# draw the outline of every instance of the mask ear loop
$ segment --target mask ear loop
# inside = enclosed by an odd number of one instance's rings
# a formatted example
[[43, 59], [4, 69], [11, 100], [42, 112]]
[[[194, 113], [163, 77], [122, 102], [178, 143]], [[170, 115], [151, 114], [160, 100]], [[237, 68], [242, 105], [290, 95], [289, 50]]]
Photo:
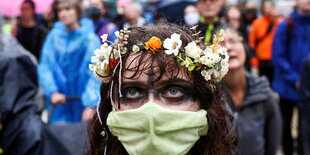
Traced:
[[122, 58], [120, 49], [120, 45], [118, 43], [118, 51], [120, 60], [119, 65], [120, 63], [119, 76], [119, 91], [118, 89], [119, 93], [119, 97], [122, 97], [121, 89], [121, 85], [122, 71]]
[[99, 108], [101, 102], [101, 98], [100, 97], [97, 103], [96, 111], [97, 113], [98, 119], [101, 125], [103, 125], [100, 115]]

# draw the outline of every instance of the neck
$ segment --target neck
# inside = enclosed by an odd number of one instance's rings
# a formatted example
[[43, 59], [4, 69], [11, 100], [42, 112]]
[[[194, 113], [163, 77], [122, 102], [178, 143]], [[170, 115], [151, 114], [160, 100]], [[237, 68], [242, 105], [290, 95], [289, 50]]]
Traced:
[[230, 70], [224, 79], [224, 81], [233, 100], [235, 106], [238, 106], [243, 103], [243, 100], [245, 92], [246, 81], [245, 72], [244, 68], [239, 68], [241, 69], [234, 70]]
[[246, 84], [246, 81], [244, 68], [239, 68], [241, 69], [233, 70], [229, 70], [228, 74], [225, 76], [224, 81], [230, 92], [240, 91], [240, 90], [244, 91], [243, 90]]
[[22, 18], [21, 23], [23, 26], [28, 27], [33, 27], [35, 25], [35, 21], [34, 18], [30, 17], [26, 18]]
[[132, 19], [129, 21], [131, 25], [136, 25], [137, 24], [137, 20], [139, 19], [134, 18], [136, 19]]
[[78, 21], [77, 21], [72, 24], [66, 25], [66, 29], [68, 32], [78, 28], [80, 27], [80, 25]]
[[214, 24], [215, 21], [214, 20], [215, 17], [204, 17], [206, 25], [207, 24]]

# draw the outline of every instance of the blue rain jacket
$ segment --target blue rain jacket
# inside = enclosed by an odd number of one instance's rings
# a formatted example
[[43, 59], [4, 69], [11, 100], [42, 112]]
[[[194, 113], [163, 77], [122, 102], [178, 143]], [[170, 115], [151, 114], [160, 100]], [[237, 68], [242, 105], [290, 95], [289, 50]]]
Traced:
[[[98, 97], [99, 96], [94, 93], [99, 90], [94, 89], [94, 86], [99, 84], [88, 67], [93, 51], [100, 46], [100, 42], [94, 31], [92, 20], [86, 19], [81, 19], [80, 21], [81, 27], [67, 33], [65, 25], [59, 22], [55, 23], [53, 28], [49, 33], [43, 45], [42, 54], [38, 68], [39, 83], [43, 88], [45, 95], [47, 98], [47, 107], [52, 116], [51, 123], [68, 123], [79, 122], [83, 111], [85, 107], [92, 106], [97, 103]], [[62, 93], [68, 97], [80, 97], [80, 100], [74, 101], [69, 101], [62, 105], [56, 105], [52, 107], [53, 110], [50, 109], [50, 96], [56, 92]]]
[[273, 44], [273, 52], [272, 61], [274, 65], [274, 74], [273, 87], [276, 92], [283, 98], [291, 100], [297, 100], [298, 97], [296, 88], [295, 87], [295, 83], [300, 80], [300, 75], [302, 66], [310, 52], [310, 16], [302, 16], [297, 12], [293, 12], [290, 17], [293, 21], [290, 27], [287, 19], [283, 21], [278, 25]]

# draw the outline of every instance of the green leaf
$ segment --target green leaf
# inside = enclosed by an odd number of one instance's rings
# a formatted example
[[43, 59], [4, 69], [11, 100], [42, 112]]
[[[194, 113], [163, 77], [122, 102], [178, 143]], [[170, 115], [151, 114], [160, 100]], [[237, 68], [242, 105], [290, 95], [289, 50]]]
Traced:
[[182, 54], [180, 52], [179, 55], [177, 57], [178, 59], [184, 61], [183, 57], [182, 59]]
[[194, 62], [190, 59], [192, 58], [186, 57], [187, 58], [185, 59], [191, 63], [192, 63]]
[[218, 55], [223, 59], [225, 59], [225, 55], [221, 54]]
[[195, 65], [190, 65], [188, 68], [189, 71], [193, 71], [195, 69]]
[[219, 71], [222, 69], [221, 62], [220, 60], [219, 62], [215, 64], [216, 69]]
[[199, 66], [195, 68], [195, 71], [197, 71], [201, 69], [201, 66]]
[[183, 63], [182, 61], [180, 65], [183, 66], [185, 65], [184, 60]]

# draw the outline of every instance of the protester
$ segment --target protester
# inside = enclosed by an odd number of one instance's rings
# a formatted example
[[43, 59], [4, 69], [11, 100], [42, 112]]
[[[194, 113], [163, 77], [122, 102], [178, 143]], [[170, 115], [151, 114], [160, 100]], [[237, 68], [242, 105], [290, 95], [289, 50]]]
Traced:
[[[70, 123], [81, 121], [82, 116], [82, 113], [85, 108], [96, 103], [97, 97], [87, 87], [91, 82], [95, 83], [91, 73], [87, 71], [88, 65], [92, 52], [99, 44], [98, 38], [93, 31], [93, 23], [87, 19], [79, 19], [81, 13], [79, 5], [75, 0], [63, 0], [58, 3], [58, 15], [60, 22], [56, 23], [48, 35], [44, 43], [41, 60], [38, 69], [39, 81], [43, 89], [48, 102], [47, 107], [50, 113], [51, 123]], [[90, 111], [86, 111], [87, 114]]]
[[255, 77], [245, 70], [245, 64], [249, 59], [247, 51], [249, 49], [246, 45], [241, 35], [238, 31], [231, 27], [226, 27], [223, 36], [224, 39], [223, 44], [227, 48], [229, 57], [229, 71], [227, 75], [224, 79], [225, 84], [227, 88], [227, 94], [226, 92], [228, 102], [233, 111], [235, 118], [238, 131], [238, 142], [237, 149], [240, 155], [263, 155], [261, 154], [275, 155], [280, 145], [281, 138], [282, 124], [281, 116], [279, 106], [271, 89], [267, 79], [264, 77]]
[[275, 17], [274, 13], [274, 9], [276, 9], [272, 1], [266, 0], [268, 1], [263, 1], [262, 6], [262, 10], [263, 16], [260, 17], [253, 21], [252, 28], [249, 35], [249, 44], [251, 48], [255, 49], [256, 57], [258, 59], [259, 65], [259, 74], [267, 76], [268, 79], [270, 83], [272, 82], [273, 78], [273, 73], [274, 71], [273, 66], [271, 62], [272, 56], [272, 45], [273, 39], [277, 26], [281, 20], [280, 18]]
[[24, 0], [22, 4], [21, 5], [21, 16], [13, 33], [17, 36], [16, 37], [20, 43], [24, 46], [24, 48], [31, 52], [38, 59], [39, 59], [41, 54], [41, 50], [45, 36], [45, 30], [44, 26], [40, 24], [36, 21], [35, 4], [32, 0]]
[[217, 27], [225, 25], [220, 21], [219, 14], [219, 13], [224, 3], [224, 0], [198, 0], [197, 5], [196, 5], [200, 13], [200, 18], [198, 26], [198, 30], [201, 31], [200, 36], [203, 37], [204, 37], [204, 42], [207, 43], [211, 43], [214, 30], [217, 28]]
[[142, 6], [138, 3], [136, 2], [132, 2], [126, 6], [124, 10], [125, 11], [125, 15], [126, 21], [122, 27], [125, 28], [133, 27], [134, 26], [138, 26], [138, 27], [142, 26], [146, 24], [146, 19], [141, 16], [143, 12]]
[[242, 36], [246, 41], [248, 37], [248, 34], [245, 26], [242, 20], [242, 18], [241, 11], [235, 6], [232, 6], [228, 7], [226, 12], [225, 17], [227, 24], [229, 25], [240, 32], [242, 35]]
[[101, 0], [91, 0], [90, 2], [90, 6], [91, 6], [88, 10], [88, 16], [92, 19], [94, 23], [95, 31], [99, 38], [102, 34], [109, 34], [109, 40], [115, 40], [116, 38], [115, 34], [114, 33], [119, 30], [118, 29], [115, 24], [109, 21], [105, 16], [107, 12], [107, 9], [103, 1]]
[[[282, 143], [285, 155], [289, 155], [293, 154], [294, 147], [293, 146], [293, 141], [291, 133], [291, 124], [293, 113], [293, 108], [296, 107], [298, 98], [297, 90], [300, 86], [300, 74], [304, 63], [307, 56], [310, 52], [310, 36], [308, 35], [310, 31], [310, 2], [302, 0], [296, 0], [297, 4], [296, 9], [289, 17], [279, 24], [273, 42], [273, 57], [272, 59], [275, 69], [273, 85], [274, 90], [279, 93], [280, 99], [280, 104], [282, 115], [284, 121], [283, 128], [283, 134]], [[299, 151], [301, 150], [299, 147]]]
[[[101, 91], [101, 101], [98, 107], [98, 115], [93, 118], [93, 122], [90, 128], [90, 146], [87, 154], [126, 154], [147, 154], [151, 152], [155, 154], [234, 154], [235, 134], [232, 126], [231, 117], [225, 109], [225, 105], [220, 96], [222, 88], [219, 82], [227, 72], [227, 65], [228, 57], [226, 52], [222, 50], [221, 46], [216, 42], [213, 47], [208, 47], [203, 53], [203, 43], [196, 44], [192, 34], [188, 30], [176, 25], [161, 23], [163, 24], [137, 27], [122, 31], [119, 40], [109, 47], [96, 51], [96, 55], [91, 59], [97, 63], [90, 66], [99, 79], [103, 80]], [[222, 67], [218, 68], [210, 61], [206, 61], [207, 57], [212, 55]], [[110, 55], [103, 55], [98, 52], [109, 51]], [[219, 51], [223, 58], [219, 58]], [[201, 55], [201, 61], [197, 60]], [[193, 64], [195, 57], [197, 61]]]
[[200, 16], [199, 13], [198, 9], [193, 5], [188, 5], [184, 10], [184, 21], [186, 25], [191, 26], [197, 25], [199, 21]]

